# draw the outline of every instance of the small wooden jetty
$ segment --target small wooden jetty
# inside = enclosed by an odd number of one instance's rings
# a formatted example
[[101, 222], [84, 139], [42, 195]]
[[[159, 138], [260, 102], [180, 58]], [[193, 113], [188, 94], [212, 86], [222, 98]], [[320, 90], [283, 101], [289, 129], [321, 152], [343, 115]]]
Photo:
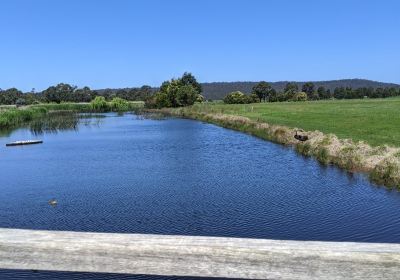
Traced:
[[400, 244], [296, 241], [238, 238], [135, 234], [101, 233], [50, 231], [11, 229], [0, 229], [0, 269], [48, 270], [57, 271], [115, 273], [179, 276], [217, 277], [259, 279], [375, 279], [400, 279]]
[[25, 145], [40, 144], [44, 142], [41, 140], [26, 140], [24, 141], [17, 141], [5, 144], [7, 145], [5, 146], [18, 146]]

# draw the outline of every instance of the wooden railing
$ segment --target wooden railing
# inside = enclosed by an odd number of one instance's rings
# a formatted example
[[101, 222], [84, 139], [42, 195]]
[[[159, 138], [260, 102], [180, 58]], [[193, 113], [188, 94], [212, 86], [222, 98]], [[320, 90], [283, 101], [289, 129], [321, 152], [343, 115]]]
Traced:
[[400, 244], [390, 244], [335, 242], [312, 242], [215, 237], [101, 233], [47, 231], [9, 229], [0, 229], [0, 269], [23, 269], [84, 272], [119, 273], [160, 275], [271, 279], [400, 279]]

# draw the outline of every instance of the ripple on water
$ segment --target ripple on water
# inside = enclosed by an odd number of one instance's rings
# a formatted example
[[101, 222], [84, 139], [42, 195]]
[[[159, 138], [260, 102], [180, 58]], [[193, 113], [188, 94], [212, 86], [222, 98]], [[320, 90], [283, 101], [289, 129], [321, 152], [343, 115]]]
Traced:
[[[139, 120], [129, 115], [121, 117], [106, 117], [97, 126], [79, 125], [77, 130], [43, 134], [44, 145], [11, 149], [3, 147], [5, 143], [15, 140], [29, 138], [29, 130], [20, 129], [0, 139], [0, 227], [58, 230], [197, 235], [306, 240], [388, 242], [400, 242], [400, 193], [371, 185], [365, 177], [359, 174], [351, 175], [332, 166], [322, 166], [314, 160], [299, 155], [289, 148], [260, 140], [251, 136], [196, 121], [174, 119], [164, 120]], [[125, 276], [93, 275], [65, 274], [59, 273], [57, 279], [124, 279]], [[16, 274], [15, 279], [31, 279], [28, 272], [1, 271], [0, 276], [1, 280]], [[44, 271], [33, 279], [48, 279], [53, 274]], [[48, 206], [48, 199], [56, 198], [59, 204], [55, 207]]]

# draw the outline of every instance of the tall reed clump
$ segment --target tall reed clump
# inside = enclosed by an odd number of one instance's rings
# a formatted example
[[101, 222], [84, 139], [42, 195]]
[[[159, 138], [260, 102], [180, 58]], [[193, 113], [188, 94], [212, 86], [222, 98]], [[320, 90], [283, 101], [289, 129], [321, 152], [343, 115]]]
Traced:
[[110, 107], [108, 103], [105, 98], [106, 97], [100, 96], [96, 96], [95, 99], [92, 100], [90, 104], [90, 107], [91, 111], [98, 112], [105, 112], [110, 111]]
[[43, 116], [47, 114], [47, 109], [43, 107], [39, 108], [31, 107], [33, 108], [19, 109], [12, 109], [1, 111], [0, 112], [0, 128], [7, 128], [14, 127], [32, 120], [35, 118], [38, 118]]
[[89, 103], [67, 103], [61, 102], [63, 103], [50, 103], [34, 105], [33, 107], [44, 108], [50, 111], [64, 111], [83, 112], [89, 112], [91, 111], [91, 107]]
[[112, 111], [119, 112], [125, 112], [129, 110], [129, 104], [127, 100], [118, 97], [114, 97], [109, 104]]
[[400, 148], [390, 147], [386, 146], [372, 147], [363, 142], [354, 142], [348, 139], [340, 139], [336, 136], [332, 134], [327, 135], [317, 131], [300, 132], [308, 136], [308, 140], [303, 142], [297, 140], [293, 137], [299, 129], [276, 125], [272, 125], [240, 116], [230, 115], [213, 112], [204, 112], [195, 107], [188, 107], [169, 109], [162, 109], [157, 111], [169, 115], [200, 120], [216, 124], [225, 127], [248, 133], [267, 140], [286, 145], [294, 146], [295, 150], [304, 155], [314, 157], [323, 164], [333, 164], [351, 172], [358, 171], [369, 173], [371, 181], [390, 187], [395, 187], [400, 189]]

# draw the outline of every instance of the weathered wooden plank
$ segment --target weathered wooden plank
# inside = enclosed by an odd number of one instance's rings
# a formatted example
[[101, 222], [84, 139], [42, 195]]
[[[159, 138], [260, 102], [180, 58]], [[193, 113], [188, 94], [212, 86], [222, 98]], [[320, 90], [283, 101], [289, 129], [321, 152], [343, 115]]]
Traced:
[[400, 279], [400, 244], [353, 243], [345, 242], [311, 242], [234, 238], [129, 234], [66, 232], [7, 229], [0, 229], [0, 269], [24, 269], [115, 273], [191, 276], [272, 279]]

